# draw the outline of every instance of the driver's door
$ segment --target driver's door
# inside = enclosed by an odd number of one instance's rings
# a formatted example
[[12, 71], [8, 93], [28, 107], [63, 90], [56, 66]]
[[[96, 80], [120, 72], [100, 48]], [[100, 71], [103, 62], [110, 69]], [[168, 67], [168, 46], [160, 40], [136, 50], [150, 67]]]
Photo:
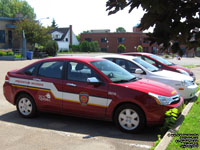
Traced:
[[[63, 82], [63, 110], [65, 113], [69, 113], [73, 115], [90, 117], [99, 118], [104, 118], [108, 102], [108, 91], [108, 87], [106, 83], [101, 79], [97, 73], [86, 64], [84, 64], [81, 62], [80, 62], [71, 61], [67, 62], [66, 67], [65, 79]], [[100, 82], [101, 80], [101, 84], [97, 85], [92, 85], [87, 83], [87, 78], [91, 78], [92, 77], [96, 77]]]

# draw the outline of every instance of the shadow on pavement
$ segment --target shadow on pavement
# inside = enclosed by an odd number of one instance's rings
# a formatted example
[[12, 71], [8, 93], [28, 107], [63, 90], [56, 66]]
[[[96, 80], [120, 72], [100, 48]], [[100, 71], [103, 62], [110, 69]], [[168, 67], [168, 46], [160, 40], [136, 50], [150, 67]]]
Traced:
[[88, 136], [82, 138], [101, 137], [106, 137], [122, 139], [138, 140], [143, 141], [156, 141], [157, 139], [157, 134], [159, 134], [159, 127], [146, 127], [141, 133], [133, 134], [129, 134], [121, 132], [117, 127], [115, 127], [114, 123], [105, 121], [94, 120], [83, 118], [59, 115], [48, 113], [40, 113], [38, 117], [30, 119], [28, 119], [20, 117], [17, 111], [14, 111], [7, 113], [0, 116], [0, 120], [6, 122], [18, 124], [26, 126], [40, 128], [53, 130], [58, 131], [68, 132], [82, 134], [87, 134]]

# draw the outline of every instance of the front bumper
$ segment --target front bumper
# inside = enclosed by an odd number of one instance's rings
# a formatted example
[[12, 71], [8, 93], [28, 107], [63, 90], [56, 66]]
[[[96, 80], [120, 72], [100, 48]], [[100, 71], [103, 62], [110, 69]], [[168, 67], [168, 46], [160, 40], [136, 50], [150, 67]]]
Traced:
[[180, 94], [183, 98], [184, 99], [190, 99], [194, 97], [196, 93], [197, 88], [198, 88], [197, 84], [193, 84], [195, 85], [191, 85], [186, 87], [182, 87], [177, 89]]

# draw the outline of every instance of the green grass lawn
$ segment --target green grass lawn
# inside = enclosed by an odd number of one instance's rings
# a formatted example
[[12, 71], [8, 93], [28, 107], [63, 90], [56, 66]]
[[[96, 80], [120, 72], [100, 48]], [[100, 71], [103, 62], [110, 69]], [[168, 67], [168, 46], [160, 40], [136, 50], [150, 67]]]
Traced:
[[[191, 139], [194, 140], [198, 140], [198, 147], [188, 148], [181, 148], [180, 146], [184, 144], [179, 142], [177, 144], [176, 140], [181, 140], [180, 136], [175, 136], [169, 145], [168, 144], [167, 150], [183, 150], [181, 149], [188, 150], [200, 150], [200, 96], [199, 94], [197, 101], [195, 101], [192, 107], [192, 108], [188, 114], [185, 118], [182, 124], [177, 133], [178, 134], [198, 134], [198, 136], [192, 136], [199, 139]], [[182, 135], [181, 137], [183, 137]], [[187, 137], [189, 137], [188, 135]]]
[[200, 67], [200, 65], [182, 65], [187, 68], [191, 68]]

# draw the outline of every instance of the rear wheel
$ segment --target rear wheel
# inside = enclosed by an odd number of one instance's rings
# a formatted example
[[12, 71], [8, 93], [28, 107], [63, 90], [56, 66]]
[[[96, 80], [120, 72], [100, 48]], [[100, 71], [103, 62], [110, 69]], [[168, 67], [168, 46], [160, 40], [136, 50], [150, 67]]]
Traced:
[[36, 107], [35, 103], [33, 99], [30, 95], [26, 94], [21, 94], [17, 99], [16, 105], [18, 113], [23, 117], [26, 118], [30, 118], [35, 116], [36, 114]]
[[114, 118], [115, 123], [120, 130], [124, 132], [135, 133], [140, 131], [145, 125], [145, 116], [142, 110], [138, 107], [132, 104], [124, 104], [117, 109], [115, 113]]

